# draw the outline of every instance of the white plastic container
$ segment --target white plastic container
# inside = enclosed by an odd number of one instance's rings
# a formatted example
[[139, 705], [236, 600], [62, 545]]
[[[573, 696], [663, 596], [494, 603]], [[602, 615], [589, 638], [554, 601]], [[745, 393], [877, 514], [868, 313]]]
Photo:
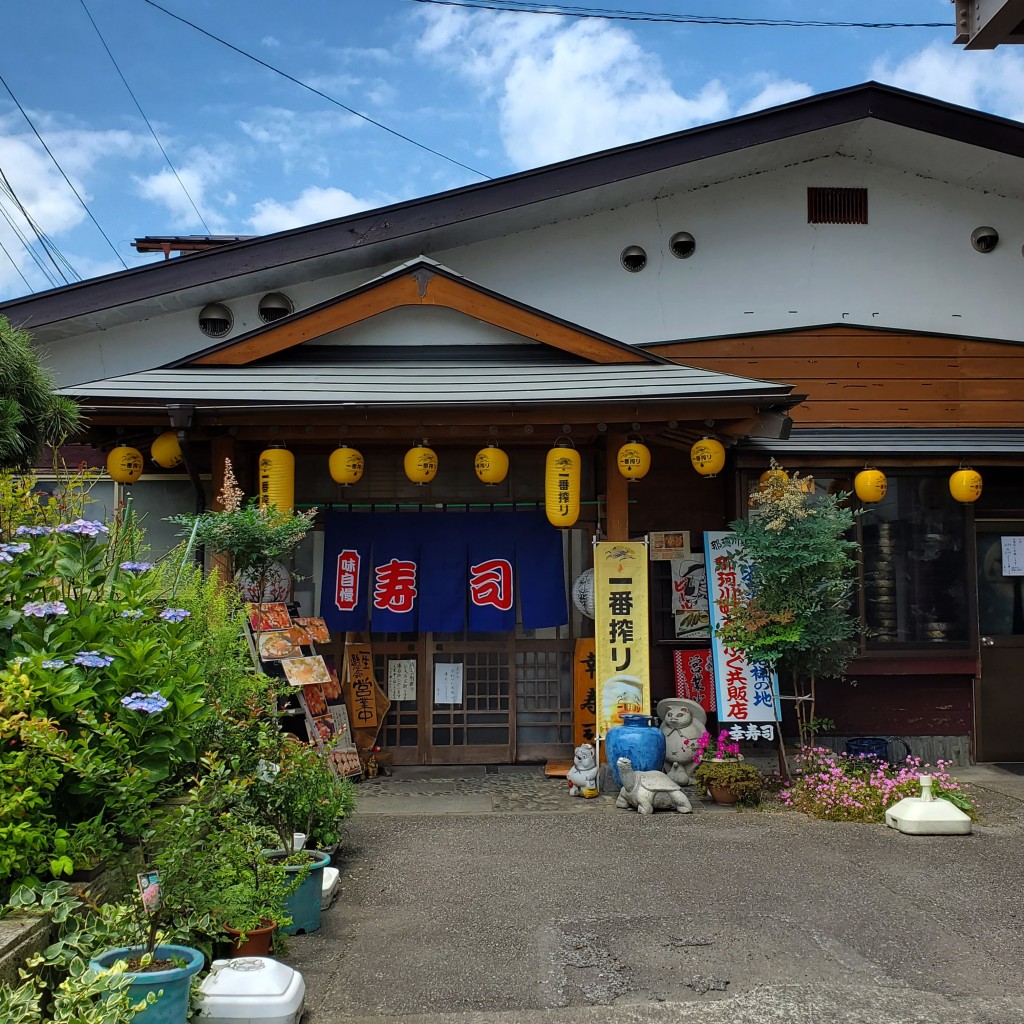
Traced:
[[336, 868], [329, 866], [323, 869], [322, 876], [321, 910], [327, 910], [332, 904], [337, 894], [340, 884], [340, 871]]
[[238, 959], [214, 961], [206, 978], [201, 982], [196, 1011], [191, 1019], [196, 1024], [298, 1024], [304, 1009], [305, 985], [301, 974], [288, 966], [268, 957], [247, 957]]
[[885, 812], [885, 820], [887, 825], [909, 835], [963, 835], [972, 833], [972, 822], [968, 815], [946, 799], [936, 799], [932, 792], [932, 776], [922, 775], [920, 779], [922, 793], [920, 797], [907, 797], [897, 802]]

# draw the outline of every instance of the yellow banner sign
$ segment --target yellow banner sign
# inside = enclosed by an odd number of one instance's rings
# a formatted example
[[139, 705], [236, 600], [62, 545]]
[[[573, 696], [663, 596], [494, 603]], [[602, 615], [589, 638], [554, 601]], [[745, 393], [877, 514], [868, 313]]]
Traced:
[[599, 542], [594, 547], [596, 687], [596, 703], [599, 735], [604, 738], [611, 727], [621, 724], [621, 716], [627, 713], [650, 714], [650, 691], [648, 617], [648, 550], [644, 542]]
[[594, 744], [596, 733], [595, 643], [593, 638], [583, 638], [576, 641], [574, 655], [574, 710], [573, 715], [574, 747], [587, 743]]

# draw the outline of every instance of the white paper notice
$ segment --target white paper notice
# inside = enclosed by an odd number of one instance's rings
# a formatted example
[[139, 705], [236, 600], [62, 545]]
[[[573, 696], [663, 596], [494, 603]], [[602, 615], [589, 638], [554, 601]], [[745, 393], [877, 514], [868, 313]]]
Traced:
[[460, 662], [449, 664], [434, 664], [434, 704], [444, 704], [461, 705], [463, 700], [463, 666]]
[[1024, 576], [1024, 536], [1001, 536], [1002, 556], [1002, 575], [1007, 576]]
[[387, 696], [392, 702], [401, 701], [415, 702], [416, 696], [417, 662], [412, 659], [401, 659], [388, 661], [388, 681]]

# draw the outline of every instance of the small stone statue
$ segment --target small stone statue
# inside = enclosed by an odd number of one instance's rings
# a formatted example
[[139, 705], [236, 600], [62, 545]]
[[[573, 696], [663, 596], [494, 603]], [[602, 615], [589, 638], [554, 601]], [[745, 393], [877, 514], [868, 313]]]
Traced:
[[583, 744], [575, 749], [574, 764], [567, 774], [570, 796], [594, 797], [598, 795], [598, 786], [597, 782], [598, 770], [595, 748], [590, 744]]
[[698, 702], [682, 698], [665, 698], [657, 703], [657, 715], [661, 722], [661, 729], [666, 741], [666, 751], [663, 770], [671, 780], [682, 786], [689, 785], [694, 781], [689, 772], [689, 767], [696, 756], [700, 739], [706, 732], [707, 713]]
[[634, 807], [640, 814], [650, 814], [659, 809], [674, 809], [681, 813], [690, 813], [692, 808], [682, 788], [661, 771], [635, 771], [629, 758], [620, 757], [616, 764], [623, 786], [616, 801], [616, 808]]

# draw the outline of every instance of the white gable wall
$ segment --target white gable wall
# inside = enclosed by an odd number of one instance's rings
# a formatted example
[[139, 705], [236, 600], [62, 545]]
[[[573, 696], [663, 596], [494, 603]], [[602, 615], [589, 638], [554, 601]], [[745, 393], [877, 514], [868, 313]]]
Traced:
[[[743, 333], [757, 333], [836, 323], [1024, 341], [1024, 201], [942, 182], [940, 167], [932, 178], [837, 155], [677, 193], [425, 255], [481, 285], [569, 321], [632, 344]], [[211, 344], [198, 329], [196, 308], [54, 343], [51, 360], [61, 384], [80, 383], [156, 367]], [[360, 344], [409, 344], [508, 340], [453, 313], [413, 308], [371, 319], [331, 339]], [[807, 225], [806, 187], [828, 185], [869, 189], [869, 225]], [[392, 269], [393, 263], [284, 288], [298, 310], [343, 293]], [[261, 326], [256, 305], [268, 287], [256, 293], [222, 297], [235, 316], [231, 338]], [[981, 224], [996, 227], [1002, 239], [996, 251], [982, 256], [970, 246], [970, 232]], [[635, 275], [622, 270], [618, 256], [626, 245], [641, 245], [649, 255], [648, 268]], [[667, 243], [674, 232], [686, 230], [695, 236], [698, 250], [688, 261], [672, 257]]]

